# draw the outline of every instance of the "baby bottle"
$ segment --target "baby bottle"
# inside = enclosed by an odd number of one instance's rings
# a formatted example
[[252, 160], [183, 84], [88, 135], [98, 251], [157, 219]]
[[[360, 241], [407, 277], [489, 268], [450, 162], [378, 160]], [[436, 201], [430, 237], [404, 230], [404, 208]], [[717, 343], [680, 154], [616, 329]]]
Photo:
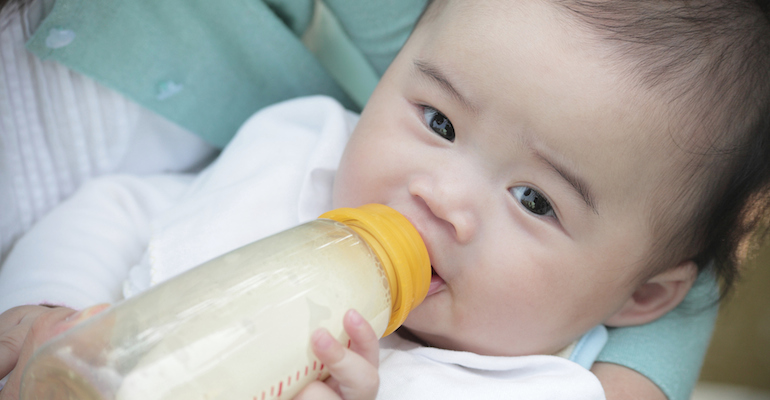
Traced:
[[331, 211], [315, 220], [236, 249], [113, 306], [51, 340], [38, 350], [27, 365], [22, 380], [21, 399], [116, 399], [123, 400], [198, 399], [257, 400], [294, 397], [307, 383], [329, 376], [327, 370], [315, 357], [310, 346], [310, 336], [318, 327], [324, 327], [345, 346], [350, 344], [342, 325], [343, 314], [353, 307], [368, 321], [380, 338], [394, 331], [426, 296], [431, 276], [430, 263], [425, 245], [414, 227], [401, 214], [383, 205], [371, 204], [356, 208], [343, 208]]

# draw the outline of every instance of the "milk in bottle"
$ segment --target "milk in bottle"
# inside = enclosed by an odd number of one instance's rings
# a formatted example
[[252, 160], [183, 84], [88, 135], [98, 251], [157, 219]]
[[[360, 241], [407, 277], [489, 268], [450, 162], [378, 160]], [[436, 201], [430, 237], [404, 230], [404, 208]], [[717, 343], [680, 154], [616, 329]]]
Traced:
[[190, 399], [260, 399], [291, 398], [308, 383], [327, 376], [327, 371], [310, 350], [310, 336], [319, 327], [327, 328], [342, 344], [350, 344], [341, 323], [345, 311], [355, 309], [369, 322], [379, 336], [387, 335], [403, 323], [408, 312], [422, 301], [427, 293], [431, 275], [427, 251], [418, 233], [405, 217], [385, 206], [373, 204], [353, 209], [333, 210], [318, 219], [234, 250], [109, 308], [41, 347], [28, 364], [22, 379], [22, 398], [151, 400]]

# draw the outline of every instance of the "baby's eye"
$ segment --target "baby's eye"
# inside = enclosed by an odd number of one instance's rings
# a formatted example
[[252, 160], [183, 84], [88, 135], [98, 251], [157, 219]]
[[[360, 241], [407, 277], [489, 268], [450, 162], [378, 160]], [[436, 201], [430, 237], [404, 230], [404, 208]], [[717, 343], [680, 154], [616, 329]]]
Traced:
[[437, 110], [429, 106], [423, 106], [423, 111], [424, 119], [429, 128], [446, 140], [453, 142], [455, 138], [455, 132], [452, 124], [444, 114]]
[[525, 209], [534, 214], [542, 216], [555, 216], [554, 210], [547, 198], [535, 189], [525, 186], [518, 186], [510, 189], [510, 191]]

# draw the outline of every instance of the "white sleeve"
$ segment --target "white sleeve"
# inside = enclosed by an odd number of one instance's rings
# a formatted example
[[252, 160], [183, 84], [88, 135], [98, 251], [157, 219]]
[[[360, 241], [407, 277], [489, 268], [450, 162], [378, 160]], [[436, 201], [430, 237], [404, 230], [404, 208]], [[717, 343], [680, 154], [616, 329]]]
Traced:
[[43, 303], [66, 306], [77, 309], [104, 302], [114, 302], [121, 298], [122, 284], [131, 266], [139, 261], [149, 240], [151, 219], [159, 212], [169, 208], [187, 187], [193, 176], [176, 174], [144, 176], [113, 175], [95, 179], [82, 186], [72, 197], [55, 208], [18, 241], [0, 269], [0, 312], [19, 305]]

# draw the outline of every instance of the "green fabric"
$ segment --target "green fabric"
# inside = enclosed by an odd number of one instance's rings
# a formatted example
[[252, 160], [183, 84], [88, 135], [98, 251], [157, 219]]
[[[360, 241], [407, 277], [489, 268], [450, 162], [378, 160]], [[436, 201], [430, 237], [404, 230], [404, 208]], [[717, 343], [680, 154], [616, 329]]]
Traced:
[[[206, 0], [59, 0], [28, 42], [27, 48], [42, 59], [53, 59], [126, 95], [137, 102], [199, 135], [210, 143], [223, 148], [244, 120], [261, 107], [294, 97], [313, 94], [325, 94], [336, 98], [348, 108], [357, 109], [356, 105], [297, 37], [297, 33], [304, 30], [312, 17], [313, 1], [286, 1], [293, 6], [280, 9], [275, 5], [253, 0], [210, 1]], [[46, 38], [57, 31], [70, 30], [76, 35], [71, 44], [58, 48], [46, 47]]]
[[697, 380], [714, 327], [718, 308], [715, 302], [719, 295], [716, 280], [711, 272], [703, 272], [698, 278], [695, 284], [680, 306], [663, 317], [646, 325], [609, 330], [609, 341], [598, 357], [597, 361], [616, 363], [633, 369], [643, 374], [657, 384], [670, 400], [689, 400], [694, 386]]
[[361, 51], [378, 74], [383, 74], [407, 39], [416, 21], [428, 0], [324, 0], [328, 7], [338, 18], [345, 31], [354, 43]]
[[316, 57], [340, 86], [352, 99], [361, 110], [364, 106], [379, 81], [380, 76], [372, 67], [366, 58], [346, 34], [336, 17], [322, 2], [317, 0], [313, 20], [301, 38], [303, 43]]
[[[288, 98], [312, 94], [325, 94], [337, 99], [348, 108], [359, 109], [372, 90], [373, 80], [383, 73], [407, 38], [426, 1], [420, 0], [363, 1], [359, 0], [324, 0], [325, 7], [319, 11], [314, 0], [59, 0], [26, 46], [41, 58], [55, 60], [120, 92], [220, 147], [226, 145], [243, 121], [260, 108]], [[598, 360], [624, 365], [639, 371], [658, 385], [671, 400], [687, 400], [696, 380], [716, 318], [716, 307], [707, 307], [716, 288], [713, 278], [703, 275], [681, 306], [660, 320], [644, 326], [611, 330], [608, 343]], [[53, 49], [46, 46], [47, 37], [58, 31], [71, 30], [76, 36], [69, 45]]]
[[[28, 49], [41, 58], [55, 60], [114, 89], [219, 147], [226, 145], [243, 121], [260, 108], [293, 97], [315, 94], [324, 94], [335, 98], [350, 109], [360, 110], [373, 89], [374, 84], [393, 59], [407, 38], [426, 0], [370, 1], [326, 1], [330, 13], [316, 13], [315, 0], [229, 0], [225, 1], [185, 0], [59, 0], [27, 44]], [[58, 48], [46, 47], [46, 39], [57, 30], [70, 30], [76, 35], [71, 44]], [[312, 21], [320, 15], [318, 28], [307, 34]]]

